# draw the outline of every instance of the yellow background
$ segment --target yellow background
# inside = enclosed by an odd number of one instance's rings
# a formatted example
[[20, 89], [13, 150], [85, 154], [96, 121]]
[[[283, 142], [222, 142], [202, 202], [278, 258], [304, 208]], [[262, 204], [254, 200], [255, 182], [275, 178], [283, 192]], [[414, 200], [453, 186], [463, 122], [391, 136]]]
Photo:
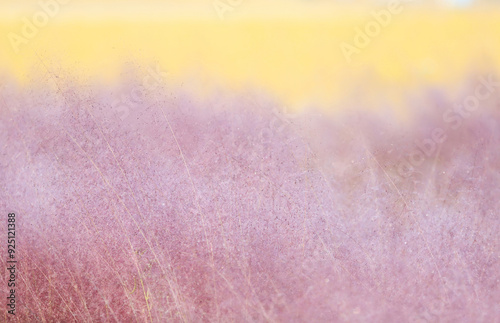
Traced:
[[10, 32], [21, 35], [22, 17], [30, 18], [41, 9], [36, 1], [27, 1], [22, 4], [1, 4], [0, 25], [0, 71], [24, 83], [28, 82], [41, 67], [59, 71], [63, 70], [83, 81], [94, 80], [113, 82], [119, 78], [125, 61], [147, 66], [156, 61], [168, 75], [168, 81], [173, 84], [190, 84], [194, 90], [211, 91], [217, 89], [241, 90], [255, 87], [267, 91], [287, 105], [298, 108], [313, 104], [323, 107], [332, 107], [346, 98], [364, 93], [365, 99], [383, 96], [393, 98], [408, 90], [430, 85], [454, 89], [474, 72], [493, 72], [500, 64], [500, 10], [496, 7], [474, 7], [466, 9], [435, 6], [431, 7], [402, 3], [402, 13], [392, 16], [391, 20], [361, 53], [353, 55], [350, 63], [345, 59], [339, 46], [343, 41], [352, 44], [356, 27], [363, 28], [374, 19], [369, 12], [385, 9], [385, 4], [348, 6], [334, 5], [326, 2], [286, 1], [269, 3], [257, 1], [243, 0], [221, 19], [213, 6], [213, 1], [185, 1], [180, 5], [173, 1], [153, 1], [138, 3], [131, 1], [73, 1], [61, 6], [57, 14], [26, 44], [21, 44], [19, 53], [15, 53], [7, 36]]

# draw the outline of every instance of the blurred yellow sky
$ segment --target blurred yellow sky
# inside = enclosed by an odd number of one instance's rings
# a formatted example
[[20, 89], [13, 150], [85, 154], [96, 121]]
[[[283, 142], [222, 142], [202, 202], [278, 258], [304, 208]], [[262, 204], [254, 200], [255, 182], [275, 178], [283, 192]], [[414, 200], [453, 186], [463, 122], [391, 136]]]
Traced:
[[118, 79], [124, 63], [131, 62], [146, 66], [154, 62], [167, 72], [169, 83], [180, 85], [189, 83], [204, 91], [225, 88], [236, 91], [255, 87], [267, 91], [287, 105], [298, 107], [313, 104], [327, 107], [361, 91], [368, 97], [384, 93], [389, 96], [426, 85], [435, 85], [452, 88], [459, 85], [470, 73], [496, 70], [500, 64], [500, 9], [495, 6], [452, 6], [446, 0], [439, 5], [425, 6], [412, 1], [396, 2], [390, 7], [388, 2], [370, 2], [347, 6], [329, 1], [281, 1], [269, 2], [245, 0], [169, 1], [94, 1], [43, 0], [0, 4], [0, 71], [13, 76], [21, 82], [29, 82], [37, 67], [50, 68], [55, 65], [82, 80], [95, 79], [112, 82]]

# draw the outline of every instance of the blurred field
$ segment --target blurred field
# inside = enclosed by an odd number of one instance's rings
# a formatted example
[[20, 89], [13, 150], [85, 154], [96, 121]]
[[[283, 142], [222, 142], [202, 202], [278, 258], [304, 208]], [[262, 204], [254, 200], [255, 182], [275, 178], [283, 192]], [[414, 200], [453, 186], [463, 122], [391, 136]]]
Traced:
[[[491, 4], [468, 6], [465, 0], [419, 1], [404, 2], [387, 19], [387, 1], [360, 1], [347, 7], [328, 1], [215, 0], [226, 4], [223, 15], [214, 8], [214, 0], [111, 1], [85, 0], [56, 5], [63, 0], [29, 0], [18, 3], [0, 4], [0, 187], [0, 208], [17, 214], [19, 272], [17, 318], [19, 322], [407, 322], [494, 322], [500, 315], [499, 265], [500, 153], [500, 83], [493, 80], [500, 63], [500, 8]], [[385, 12], [386, 24], [347, 60], [340, 47], [355, 44], [359, 28], [366, 30], [377, 20], [371, 12]], [[51, 17], [33, 27], [32, 18], [45, 19], [40, 3], [53, 4]], [[0, 321], [7, 322], [9, 303], [0, 304]], [[290, 114], [288, 109], [318, 108], [324, 110]], [[413, 122], [410, 126], [391, 116], [391, 110]], [[324, 111], [348, 111], [333, 117]], [[0, 280], [5, 289], [10, 275]], [[6, 256], [0, 263], [7, 268]]]

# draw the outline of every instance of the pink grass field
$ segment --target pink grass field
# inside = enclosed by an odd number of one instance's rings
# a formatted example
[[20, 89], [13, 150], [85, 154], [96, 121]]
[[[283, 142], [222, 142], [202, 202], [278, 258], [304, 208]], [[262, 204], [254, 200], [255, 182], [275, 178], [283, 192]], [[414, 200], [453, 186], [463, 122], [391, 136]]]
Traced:
[[[17, 308], [15, 319], [6, 313], [7, 287], [1, 287], [0, 321], [45, 322], [500, 322], [499, 256], [500, 208], [500, 94], [496, 91], [471, 112], [449, 115], [454, 121], [444, 121], [443, 116], [454, 104], [442, 90], [421, 90], [407, 106], [412, 121], [406, 124], [391, 116], [354, 108], [333, 116], [315, 110], [292, 114], [263, 94], [220, 95], [201, 101], [182, 91], [158, 90], [126, 113], [110, 108], [120, 89], [78, 87], [68, 82], [54, 89], [44, 85], [21, 88], [14, 84], [2, 87], [0, 106], [0, 205], [6, 220], [7, 212], [16, 212]], [[442, 129], [443, 143], [429, 144], [436, 127]], [[6, 257], [2, 257], [1, 286], [7, 286]], [[0, 254], [6, 255], [6, 224], [1, 234]], [[416, 143], [427, 143], [427, 154], [419, 151]], [[464, 97], [474, 89], [474, 82], [462, 92]]]

